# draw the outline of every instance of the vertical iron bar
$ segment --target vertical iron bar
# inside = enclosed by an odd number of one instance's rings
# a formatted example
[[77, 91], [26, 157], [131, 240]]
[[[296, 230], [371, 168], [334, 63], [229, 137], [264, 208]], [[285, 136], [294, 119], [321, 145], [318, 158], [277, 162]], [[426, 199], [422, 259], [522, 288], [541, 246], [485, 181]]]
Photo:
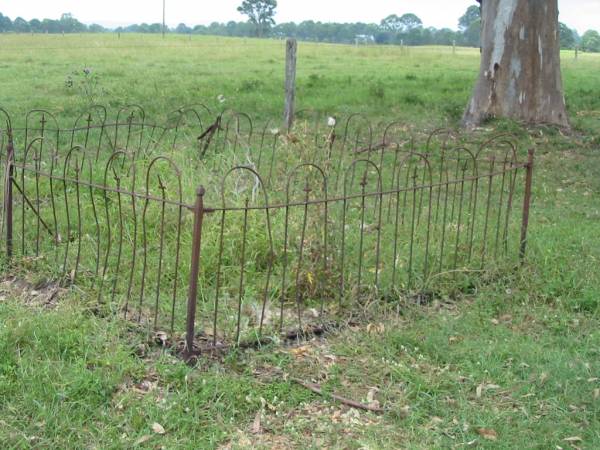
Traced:
[[534, 150], [529, 148], [528, 161], [526, 169], [526, 174], [525, 189], [523, 209], [522, 225], [521, 232], [520, 258], [523, 262], [526, 252], [530, 208], [531, 202], [532, 184], [534, 163]]
[[14, 148], [11, 134], [9, 131], [7, 151], [7, 177], [5, 181], [6, 185], [5, 213], [6, 221], [6, 247], [7, 257], [10, 262], [13, 252], [13, 199], [14, 165]]
[[409, 251], [408, 277], [408, 281], [407, 286], [410, 290], [412, 283], [412, 275], [413, 257], [414, 247], [416, 214], [417, 194], [417, 169], [415, 166], [413, 177], [412, 202], [413, 200], [412, 208], [411, 229], [411, 233]]
[[196, 316], [197, 296], [198, 280], [200, 265], [200, 256], [202, 232], [202, 228], [204, 213], [204, 202], [205, 188], [201, 185], [197, 190], [194, 211], [194, 220], [192, 249], [190, 273], [187, 312], [186, 337], [186, 357], [192, 356], [193, 350], [195, 322]]
[[244, 213], [242, 237], [242, 243], [240, 259], [240, 274], [239, 285], [238, 300], [237, 323], [236, 336], [235, 340], [237, 346], [239, 343], [241, 332], [241, 323], [242, 305], [244, 294], [244, 285], [245, 265], [246, 247], [248, 223], [249, 205], [249, 199], [246, 197], [244, 209]]

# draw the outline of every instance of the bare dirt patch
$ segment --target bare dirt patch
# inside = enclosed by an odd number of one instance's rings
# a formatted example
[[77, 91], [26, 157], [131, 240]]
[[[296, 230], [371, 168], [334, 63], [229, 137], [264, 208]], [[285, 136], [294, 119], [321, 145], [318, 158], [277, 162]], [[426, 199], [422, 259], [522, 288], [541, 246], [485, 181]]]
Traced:
[[57, 283], [53, 282], [33, 283], [28, 280], [12, 276], [3, 278], [0, 282], [0, 301], [4, 301], [9, 298], [16, 299], [28, 306], [49, 309], [55, 309], [65, 295], [67, 290], [63, 288]]

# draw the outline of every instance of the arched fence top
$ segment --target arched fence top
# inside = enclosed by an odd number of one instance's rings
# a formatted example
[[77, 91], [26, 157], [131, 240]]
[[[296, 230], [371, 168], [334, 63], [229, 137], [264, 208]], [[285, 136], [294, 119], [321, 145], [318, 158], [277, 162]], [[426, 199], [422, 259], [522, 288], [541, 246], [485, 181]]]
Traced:
[[[314, 163], [305, 163], [297, 166], [290, 172], [287, 178], [286, 189], [286, 204], [291, 202], [290, 194], [292, 183], [301, 172], [309, 171], [313, 171], [317, 173], [321, 180], [321, 191], [323, 194], [323, 200], [327, 203], [328, 194], [327, 187], [328, 189], [327, 177], [324, 170]], [[305, 189], [307, 200], [309, 197], [309, 192], [314, 192], [309, 182], [308, 177], [309, 174], [306, 174]]]
[[[220, 191], [222, 210], [232, 210], [247, 209], [251, 204], [251, 200], [252, 198], [252, 204], [258, 195], [258, 190], [263, 191], [261, 196], [264, 201], [263, 206], [255, 209], [268, 209], [269, 204], [268, 195], [262, 178], [258, 172], [252, 167], [244, 165], [238, 165], [228, 170], [222, 178], [220, 186]], [[245, 201], [245, 208], [235, 207], [228, 207], [228, 203], [226, 199], [226, 193], [228, 192], [226, 184], [229, 178], [233, 176], [236, 173], [244, 173], [248, 174], [254, 179], [251, 190], [251, 197], [246, 196]], [[242, 191], [235, 193], [238, 194], [245, 191], [251, 187], [245, 186]]]
[[191, 115], [195, 120], [199, 126], [199, 131], [204, 131], [203, 113], [208, 116], [213, 116], [211, 111], [205, 104], [200, 103], [185, 106], [172, 111], [167, 117], [167, 128], [178, 130], [183, 125], [187, 117]]
[[[8, 133], [12, 133], [12, 124], [11, 117], [7, 110], [3, 108], [0, 107], [0, 115], [2, 118], [5, 124], [4, 130]], [[0, 131], [2, 131], [1, 128]]]
[[478, 160], [482, 160], [485, 153], [489, 153], [490, 155], [487, 159], [493, 158], [497, 161], [502, 161], [498, 156], [503, 154], [499, 152], [499, 149], [506, 147], [503, 158], [504, 162], [509, 162], [512, 164], [517, 164], [518, 159], [517, 148], [514, 135], [507, 133], [501, 133], [496, 135], [495, 135], [481, 143], [475, 155]]
[[[131, 164], [131, 158], [125, 151], [115, 151], [109, 158], [105, 165], [104, 174], [104, 185], [108, 186], [109, 173], [111, 173], [112, 177], [119, 185], [124, 174], [133, 178], [135, 178], [136, 169], [135, 168], [135, 164]], [[130, 163], [124, 172], [125, 166], [126, 163]], [[121, 159], [121, 161], [117, 160]]]
[[[30, 127], [30, 121], [37, 115], [41, 115], [40, 122], [41, 127], [39, 129], [51, 131], [59, 131], [60, 129], [58, 120], [54, 114], [46, 110], [42, 109], [32, 109], [26, 113], [26, 129], [32, 129], [30, 128], [36, 129], [36, 127]], [[49, 128], [44, 125], [50, 121], [54, 126], [54, 128]]]
[[176, 201], [181, 203], [183, 196], [181, 175], [181, 171], [175, 162], [170, 157], [164, 156], [158, 156], [151, 160], [146, 171], [145, 186], [145, 193], [148, 198], [151, 194], [151, 181], [152, 175], [156, 175], [157, 184], [163, 195], [167, 198], [166, 193], [168, 193], [168, 187], [164, 177], [168, 172], [162, 172], [158, 173], [156, 167], [165, 162], [167, 166], [171, 174], [175, 176], [176, 184]]
[[[100, 127], [105, 126], [108, 115], [106, 107], [102, 105], [92, 105], [88, 110], [83, 112], [76, 118], [72, 129], [70, 130], [74, 133], [77, 131], [88, 129], [90, 128], [92, 123], [96, 123], [95, 118], [98, 118], [99, 125]], [[82, 124], [84, 121], [87, 125]]]
[[71, 169], [75, 173], [77, 178], [78, 178], [83, 171], [86, 160], [90, 160], [86, 157], [86, 153], [85, 149], [81, 146], [74, 146], [69, 151], [66, 156], [63, 165], [63, 177], [67, 178]]
[[[377, 187], [375, 191], [368, 193], [376, 193], [381, 192], [382, 188], [381, 170], [374, 162], [368, 159], [358, 159], [353, 161], [345, 171], [344, 175], [343, 194], [344, 198], [348, 197], [348, 181], [350, 176], [351, 187], [356, 179], [360, 180], [358, 184], [363, 187], [363, 194], [366, 189], [369, 171], [368, 168], [374, 170], [376, 174], [376, 183]], [[361, 164], [365, 164], [365, 169], [361, 176], [359, 173], [357, 178], [356, 169]]]
[[[142, 106], [135, 104], [130, 104], [122, 107], [118, 110], [117, 115], [116, 124], [126, 123], [129, 124], [134, 124], [134, 118], [139, 117], [141, 125], [145, 124], [146, 114], [144, 109]], [[120, 121], [123, 119], [122, 115], [126, 115], [125, 123]]]
[[[419, 168], [417, 165], [422, 168], [423, 175], [422, 180], [418, 181], [425, 187], [433, 187], [433, 178], [431, 165], [428, 158], [425, 154], [414, 152], [408, 152], [400, 162], [394, 176], [396, 189], [398, 191], [405, 191], [413, 186], [418, 178]], [[401, 177], [405, 168], [406, 170], [406, 176], [402, 185]], [[413, 178], [413, 184], [409, 185], [408, 181]]]

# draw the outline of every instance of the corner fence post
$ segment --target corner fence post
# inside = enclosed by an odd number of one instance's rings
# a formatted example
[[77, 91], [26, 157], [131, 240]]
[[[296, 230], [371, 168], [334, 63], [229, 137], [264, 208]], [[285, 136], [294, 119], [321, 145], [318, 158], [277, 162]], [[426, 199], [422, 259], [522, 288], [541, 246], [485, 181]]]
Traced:
[[526, 167], [526, 171], [525, 188], [523, 208], [521, 233], [520, 248], [519, 255], [522, 262], [525, 257], [527, 244], [529, 219], [531, 202], [532, 186], [534, 163], [534, 149], [529, 149], [528, 156], [528, 161]]
[[297, 39], [288, 38], [286, 42], [286, 54], [285, 85], [285, 99], [284, 122], [284, 126], [287, 131], [291, 130], [294, 121], [295, 111], [296, 78], [297, 54]]
[[8, 136], [7, 157], [7, 164], [5, 178], [5, 206], [4, 204], [6, 223], [6, 252], [8, 260], [12, 259], [13, 249], [13, 197], [14, 159], [14, 145], [11, 131], [9, 130]]
[[201, 185], [196, 192], [196, 199], [194, 209], [194, 215], [193, 236], [189, 285], [186, 324], [185, 358], [189, 361], [194, 355], [193, 346], [194, 342], [197, 299], [198, 280], [200, 265], [200, 256], [203, 220], [204, 216], [204, 201], [205, 189]]

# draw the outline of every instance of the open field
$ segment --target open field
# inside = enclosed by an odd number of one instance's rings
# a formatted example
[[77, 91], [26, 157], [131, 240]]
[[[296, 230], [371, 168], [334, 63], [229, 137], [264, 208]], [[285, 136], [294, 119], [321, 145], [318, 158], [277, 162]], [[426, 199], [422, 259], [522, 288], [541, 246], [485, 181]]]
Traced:
[[[53, 287], [46, 284], [41, 273], [19, 272], [19, 281], [7, 280], [0, 287], [0, 436], [4, 448], [120, 448], [124, 447], [167, 448], [439, 448], [473, 446], [496, 448], [595, 448], [600, 440], [600, 333], [600, 269], [600, 199], [600, 56], [563, 54], [566, 95], [574, 131], [569, 135], [546, 127], [527, 130], [508, 122], [493, 123], [484, 133], [499, 131], [515, 133], [521, 157], [533, 146], [537, 152], [527, 260], [523, 268], [500, 266], [470, 276], [462, 289], [443, 285], [422, 305], [402, 296], [368, 313], [367, 318], [332, 335], [297, 346], [272, 346], [231, 354], [221, 361], [200, 359], [200, 368], [189, 368], [173, 356], [148, 343], [146, 335], [126, 321], [102, 317], [86, 296], [86, 282], [54, 297]], [[167, 123], [170, 112], [184, 105], [203, 103], [214, 111], [230, 108], [250, 114], [260, 124], [281, 116], [284, 42], [234, 39], [170, 36], [164, 41], [155, 36], [26, 36], [0, 36], [0, 106], [11, 112], [15, 127], [24, 126], [25, 112], [38, 107], [56, 113], [61, 126], [68, 128], [93, 103], [106, 105], [113, 115], [123, 104], [141, 104], [153, 123]], [[417, 130], [456, 126], [478, 70], [477, 50], [440, 48], [354, 47], [300, 43], [298, 71], [298, 107], [320, 111], [324, 117], [364, 113], [374, 124], [399, 120]], [[386, 411], [382, 414], [359, 412], [311, 393], [293, 382], [290, 377], [321, 383], [327, 391], [367, 403], [377, 400]], [[230, 167], [236, 156], [225, 153], [211, 162], [217, 167]], [[209, 241], [206, 259], [214, 260], [217, 252]], [[201, 184], [211, 174], [201, 169], [197, 176]], [[192, 193], [197, 181], [192, 177], [186, 192]], [[178, 162], [185, 167], [187, 154], [182, 153]]]

